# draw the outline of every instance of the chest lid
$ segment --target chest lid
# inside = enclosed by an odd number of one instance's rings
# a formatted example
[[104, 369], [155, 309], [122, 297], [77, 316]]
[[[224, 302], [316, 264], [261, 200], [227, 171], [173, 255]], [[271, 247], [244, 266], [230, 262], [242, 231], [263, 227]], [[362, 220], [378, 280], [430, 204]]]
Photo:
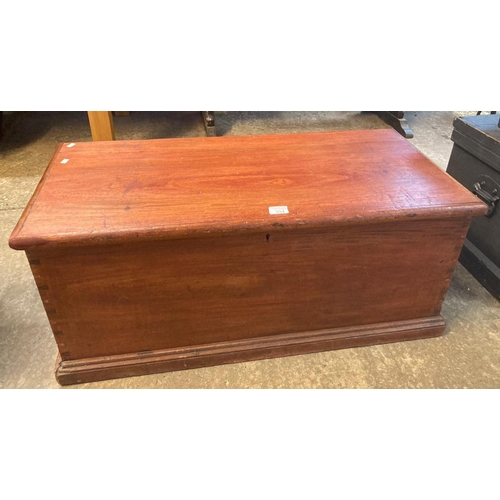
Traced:
[[101, 244], [116, 241], [197, 237], [229, 232], [274, 230], [419, 218], [469, 217], [485, 213], [485, 205], [392, 129], [318, 133], [100, 142], [64, 143], [59, 146], [9, 241], [11, 248], [24, 249], [40, 245], [81, 244]]

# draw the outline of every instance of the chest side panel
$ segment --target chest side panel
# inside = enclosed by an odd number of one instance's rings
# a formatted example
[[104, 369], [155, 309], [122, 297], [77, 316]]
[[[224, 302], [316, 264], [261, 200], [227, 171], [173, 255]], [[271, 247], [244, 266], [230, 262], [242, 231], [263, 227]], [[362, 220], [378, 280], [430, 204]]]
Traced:
[[438, 314], [470, 220], [451, 219], [444, 221], [410, 221], [311, 231], [276, 231], [212, 238], [161, 241], [96, 247], [71, 247], [32, 254], [44, 282], [40, 283], [50, 297], [51, 321], [64, 360], [188, 346], [345, 326], [360, 325], [429, 317]]

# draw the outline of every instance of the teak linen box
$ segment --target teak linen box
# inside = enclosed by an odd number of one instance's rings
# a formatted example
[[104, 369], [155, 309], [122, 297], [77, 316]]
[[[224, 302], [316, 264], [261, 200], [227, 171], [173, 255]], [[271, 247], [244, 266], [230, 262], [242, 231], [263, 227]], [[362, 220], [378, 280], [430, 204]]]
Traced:
[[10, 247], [25, 250], [60, 352], [56, 368], [57, 381], [68, 384], [165, 371], [437, 336], [445, 330], [440, 310], [472, 217], [486, 213], [486, 205], [426, 158], [396, 132], [386, 129], [321, 133], [61, 144], [11, 237]]

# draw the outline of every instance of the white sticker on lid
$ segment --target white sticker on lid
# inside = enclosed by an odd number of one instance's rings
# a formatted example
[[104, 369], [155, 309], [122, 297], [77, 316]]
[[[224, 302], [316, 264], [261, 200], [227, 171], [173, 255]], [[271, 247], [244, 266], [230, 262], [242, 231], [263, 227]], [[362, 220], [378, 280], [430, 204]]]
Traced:
[[269, 213], [272, 215], [287, 214], [289, 213], [288, 208], [287, 206], [273, 206], [269, 207]]
[[64, 164], [65, 164], [69, 162], [69, 159], [64, 159], [59, 163]]
[[75, 146], [77, 144], [73, 143], [71, 143], [67, 145], [67, 148], [70, 148]]

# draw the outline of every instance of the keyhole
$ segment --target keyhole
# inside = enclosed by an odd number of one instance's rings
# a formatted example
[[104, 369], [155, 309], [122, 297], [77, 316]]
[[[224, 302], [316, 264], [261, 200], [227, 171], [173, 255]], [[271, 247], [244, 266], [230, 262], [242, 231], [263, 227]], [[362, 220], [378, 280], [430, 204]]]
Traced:
[[266, 234], [266, 242], [269, 242], [270, 236], [270, 234]]

